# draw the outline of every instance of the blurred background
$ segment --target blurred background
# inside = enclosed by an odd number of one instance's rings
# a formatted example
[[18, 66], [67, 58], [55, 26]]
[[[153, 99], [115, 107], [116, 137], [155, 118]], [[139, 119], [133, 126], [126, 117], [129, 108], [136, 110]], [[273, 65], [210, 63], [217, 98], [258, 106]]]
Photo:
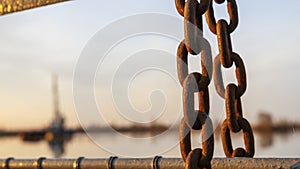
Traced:
[[[0, 113], [0, 158], [5, 158], [11, 156], [19, 158], [48, 157], [76, 157], [81, 156], [106, 158], [111, 155], [118, 155], [98, 145], [84, 133], [78, 120], [73, 100], [72, 88], [73, 84], [72, 80], [77, 61], [89, 40], [100, 30], [114, 21], [131, 15], [143, 13], [161, 13], [175, 16], [183, 20], [176, 10], [174, 1], [149, 0], [139, 1], [122, 1], [76, 0], [6, 15], [0, 16]], [[300, 1], [283, 2], [278, 0], [264, 1], [255, 0], [251, 1], [237, 1], [240, 21], [237, 30], [231, 35], [234, 50], [241, 55], [246, 66], [248, 85], [246, 93], [242, 98], [244, 115], [251, 123], [255, 133], [256, 157], [299, 157], [299, 150], [297, 144], [300, 137], [299, 91], [300, 81], [297, 77], [300, 70], [300, 49], [298, 45], [300, 34], [297, 30], [300, 25], [299, 19]], [[110, 113], [115, 110], [110, 103], [103, 107], [107, 122], [117, 131], [131, 137], [138, 137], [149, 138], [145, 143], [143, 152], [150, 151], [151, 147], [159, 146], [161, 140], [154, 140], [150, 138], [166, 130], [174, 123], [166, 118], [159, 118], [146, 124], [137, 124]], [[152, 104], [141, 98], [148, 96], [148, 92], [159, 87], [166, 90], [178, 90], [178, 86], [168, 86], [173, 80], [153, 72], [144, 74], [133, 84], [131, 102], [141, 110], [146, 110]], [[211, 115], [215, 124], [216, 134], [215, 157], [224, 157], [218, 131], [218, 127], [225, 117], [224, 101], [217, 95], [212, 83], [210, 87], [211, 98]], [[91, 119], [90, 129], [97, 137], [106, 138], [107, 143], [119, 145], [124, 141], [113, 133], [107, 132], [106, 128], [95, 119]], [[204, 21], [204, 35], [212, 45], [213, 58], [218, 52], [217, 45], [217, 39], [209, 30]], [[167, 157], [180, 157], [179, 145], [174, 145], [171, 149], [163, 150], [159, 154]], [[221, 5], [215, 5], [217, 18], [228, 18], [226, 3]], [[170, 102], [176, 107], [181, 104], [180, 91]], [[234, 145], [243, 145], [242, 135], [233, 135]], [[226, 82], [234, 80], [234, 68], [225, 72], [227, 78]], [[172, 65], [176, 68], [176, 52], [178, 44], [174, 43], [172, 47], [174, 54]], [[178, 139], [178, 131], [174, 130], [174, 134], [164, 142]], [[193, 145], [200, 146], [201, 142], [195, 135]], [[134, 148], [135, 144], [130, 142], [123, 146]], [[154, 83], [145, 83], [145, 80], [163, 82], [158, 84]], [[100, 87], [96, 89], [101, 96], [101, 91], [108, 89]], [[192, 70], [197, 70], [197, 66]]]

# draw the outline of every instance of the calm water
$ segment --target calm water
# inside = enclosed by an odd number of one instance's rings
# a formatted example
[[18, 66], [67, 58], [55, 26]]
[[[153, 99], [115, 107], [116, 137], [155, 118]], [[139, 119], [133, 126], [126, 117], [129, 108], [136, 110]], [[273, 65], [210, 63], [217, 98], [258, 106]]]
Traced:
[[[82, 156], [89, 158], [107, 158], [112, 155], [117, 155], [113, 153], [105, 151], [96, 144], [85, 134], [75, 134], [70, 141], [65, 141], [64, 146], [54, 145], [50, 146], [48, 142], [44, 141], [34, 142], [24, 142], [18, 137], [4, 137], [0, 138], [0, 158], [14, 157], [19, 158], [32, 158], [43, 157], [52, 158], [57, 157], [74, 158]], [[300, 157], [299, 148], [300, 133], [292, 133], [290, 134], [283, 134], [263, 135], [255, 134], [256, 157]], [[142, 145], [138, 145], [134, 142], [127, 142], [112, 133], [104, 133], [93, 135], [96, 137], [103, 138], [101, 143], [119, 147], [117, 151], [123, 154], [127, 151], [132, 151], [133, 154], [138, 151], [142, 151], [151, 155], [152, 149], [160, 149], [160, 146], [168, 142], [172, 143], [178, 136], [175, 131], [170, 137], [158, 140], [153, 139], [149, 139], [143, 142]], [[168, 150], [161, 150], [161, 152], [153, 155], [161, 155], [165, 157], [180, 157], [179, 147], [178, 144]], [[215, 148], [214, 157], [224, 157], [224, 155], [220, 138], [216, 136], [215, 139]], [[241, 135], [233, 135], [233, 146], [242, 145], [243, 139]], [[199, 146], [200, 142], [196, 136], [192, 138], [195, 146]], [[133, 134], [129, 137], [135, 137]], [[141, 146], [144, 148], [136, 148]]]

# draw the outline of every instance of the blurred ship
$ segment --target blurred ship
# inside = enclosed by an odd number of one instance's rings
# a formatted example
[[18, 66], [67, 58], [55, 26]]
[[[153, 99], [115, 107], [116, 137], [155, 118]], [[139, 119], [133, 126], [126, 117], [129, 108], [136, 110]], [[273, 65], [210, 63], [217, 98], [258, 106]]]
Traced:
[[58, 81], [57, 76], [53, 76], [52, 87], [53, 95], [54, 113], [54, 117], [47, 130], [44, 137], [47, 142], [48, 140], [48, 143], [55, 157], [58, 157], [64, 153], [64, 145], [65, 141], [69, 141], [71, 139], [73, 132], [66, 129], [64, 125], [65, 120], [61, 113], [59, 109], [59, 104], [58, 85]]
[[38, 141], [45, 140], [47, 141], [55, 157], [57, 157], [61, 156], [64, 152], [64, 143], [72, 138], [73, 130], [68, 130], [66, 129], [64, 124], [65, 120], [61, 113], [59, 109], [59, 105], [58, 84], [58, 79], [56, 75], [54, 75], [52, 79], [53, 104], [54, 108], [54, 116], [52, 121], [48, 127], [44, 129], [38, 130], [20, 132], [19, 135], [23, 141], [27, 141], [34, 142]]

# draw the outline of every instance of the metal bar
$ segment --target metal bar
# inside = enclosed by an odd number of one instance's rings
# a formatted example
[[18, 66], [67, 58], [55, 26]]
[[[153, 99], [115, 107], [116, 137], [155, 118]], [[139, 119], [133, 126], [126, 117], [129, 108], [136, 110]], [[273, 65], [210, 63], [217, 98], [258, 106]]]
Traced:
[[69, 0], [0, 0], [0, 15], [9, 14], [7, 13], [12, 13], [25, 10], [34, 8], [44, 6], [53, 4], [67, 1], [71, 1]]
[[[122, 158], [112, 157], [108, 159], [86, 159], [82, 157], [75, 159], [48, 159], [44, 158], [36, 159], [15, 159], [11, 158], [5, 159], [0, 159], [0, 169], [54, 169], [120, 169], [131, 169], [135, 168], [146, 169], [184, 169], [184, 161], [180, 158], [164, 158], [157, 156], [153, 158]], [[216, 169], [220, 168], [253, 169], [258, 169], [265, 168], [269, 169], [278, 168], [290, 168], [295, 169], [300, 167], [300, 158], [214, 158], [212, 161], [212, 168]]]

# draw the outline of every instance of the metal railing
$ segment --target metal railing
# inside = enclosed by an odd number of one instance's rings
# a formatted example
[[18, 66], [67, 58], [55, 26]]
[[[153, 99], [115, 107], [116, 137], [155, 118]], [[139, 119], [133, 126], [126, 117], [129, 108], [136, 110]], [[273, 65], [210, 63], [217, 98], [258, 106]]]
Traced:
[[71, 0], [1, 0], [0, 3], [0, 15], [2, 15], [17, 12], [30, 9], [39, 7], [53, 4], [58, 3], [69, 1]]
[[[162, 158], [161, 156], [157, 156], [153, 158], [125, 158], [111, 157], [107, 159], [89, 159], [81, 157], [74, 159], [48, 159], [44, 158], [34, 159], [13, 159], [15, 158], [0, 159], [0, 169], [184, 169], [184, 161], [180, 158]], [[288, 168], [295, 169], [300, 168], [300, 158], [235, 158], [214, 158], [212, 161], [212, 168], [223, 168], [248, 169], [275, 168]]]

